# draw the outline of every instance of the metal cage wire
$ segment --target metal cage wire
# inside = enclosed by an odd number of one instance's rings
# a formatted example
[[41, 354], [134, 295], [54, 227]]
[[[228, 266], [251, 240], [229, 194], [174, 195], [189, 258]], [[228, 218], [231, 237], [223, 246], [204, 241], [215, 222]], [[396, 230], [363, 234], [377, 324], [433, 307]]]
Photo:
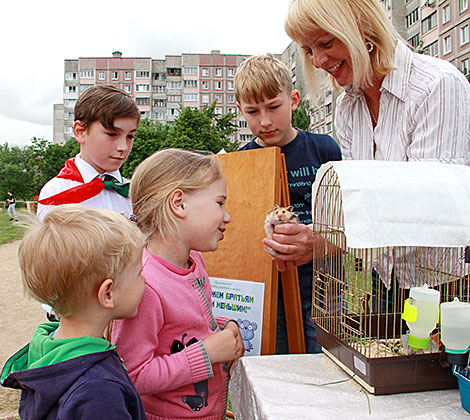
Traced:
[[[367, 358], [383, 358], [410, 354], [402, 342], [407, 330], [406, 323], [400, 318], [409, 287], [427, 285], [440, 291], [441, 295], [441, 302], [449, 301], [456, 297], [464, 301], [469, 301], [469, 290], [463, 287], [461, 281], [466, 275], [463, 248], [405, 247], [404, 246], [362, 249], [347, 247], [344, 223], [341, 189], [334, 167], [330, 167], [325, 173], [318, 188], [316, 196], [312, 198], [314, 243], [316, 247], [313, 263], [314, 274], [312, 304], [312, 319], [319, 326]], [[384, 307], [374, 307], [374, 302], [378, 302], [382, 293], [389, 289], [394, 284], [391, 303], [387, 302]], [[439, 353], [439, 328], [433, 332], [433, 339], [427, 353]], [[379, 279], [374, 284], [373, 278]]]

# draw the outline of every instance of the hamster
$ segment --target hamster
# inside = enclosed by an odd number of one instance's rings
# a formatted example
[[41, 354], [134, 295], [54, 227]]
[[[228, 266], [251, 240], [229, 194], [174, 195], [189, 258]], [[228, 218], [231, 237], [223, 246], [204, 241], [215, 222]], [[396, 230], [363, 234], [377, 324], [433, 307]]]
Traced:
[[272, 238], [275, 226], [282, 223], [291, 223], [296, 224], [300, 223], [299, 215], [295, 213], [292, 206], [286, 207], [280, 207], [276, 204], [273, 209], [267, 214], [265, 221], [264, 227], [268, 238]]

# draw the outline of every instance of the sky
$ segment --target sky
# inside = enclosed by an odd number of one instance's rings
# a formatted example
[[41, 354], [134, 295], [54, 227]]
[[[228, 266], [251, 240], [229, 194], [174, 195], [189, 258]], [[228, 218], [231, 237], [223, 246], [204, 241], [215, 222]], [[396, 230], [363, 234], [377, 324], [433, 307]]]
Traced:
[[209, 53], [213, 50], [220, 50], [221, 54], [247, 54], [282, 53], [291, 42], [284, 30], [284, 18], [290, 0], [142, 0], [135, 2], [131, 0], [76, 0], [24, 0], [2, 2], [2, 17], [0, 27], [1, 50], [0, 79], [0, 144], [20, 145], [30, 144], [32, 137], [41, 137], [53, 141], [53, 104], [63, 102], [64, 59], [76, 59], [80, 57], [110, 57], [114, 51], [121, 51], [124, 57], [151, 57], [157, 59], [169, 54], [179, 55], [183, 53]]

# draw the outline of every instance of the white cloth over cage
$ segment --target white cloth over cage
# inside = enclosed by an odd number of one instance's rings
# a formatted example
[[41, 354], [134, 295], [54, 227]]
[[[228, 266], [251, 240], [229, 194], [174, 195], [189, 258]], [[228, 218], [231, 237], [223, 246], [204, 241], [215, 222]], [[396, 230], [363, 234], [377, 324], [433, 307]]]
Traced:
[[470, 166], [447, 164], [433, 161], [403, 162], [349, 160], [328, 163], [321, 166], [312, 189], [312, 206], [315, 206], [316, 193], [327, 170], [332, 166], [338, 178], [341, 192], [345, 234], [348, 248], [372, 248], [394, 246], [462, 247], [470, 245]]

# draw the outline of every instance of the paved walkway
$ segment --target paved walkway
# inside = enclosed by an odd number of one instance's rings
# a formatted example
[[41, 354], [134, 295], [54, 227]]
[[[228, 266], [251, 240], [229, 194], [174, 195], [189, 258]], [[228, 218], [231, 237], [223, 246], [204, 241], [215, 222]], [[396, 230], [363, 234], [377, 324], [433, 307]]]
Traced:
[[[28, 343], [33, 332], [38, 324], [46, 320], [45, 313], [39, 303], [25, 296], [21, 280], [17, 256], [18, 248], [20, 241], [15, 242], [3, 245], [0, 245], [0, 294], [1, 298], [0, 309], [0, 366], [2, 367], [7, 359], [15, 352]], [[0, 419], [9, 419], [17, 413], [16, 404], [17, 392], [0, 387]]]

